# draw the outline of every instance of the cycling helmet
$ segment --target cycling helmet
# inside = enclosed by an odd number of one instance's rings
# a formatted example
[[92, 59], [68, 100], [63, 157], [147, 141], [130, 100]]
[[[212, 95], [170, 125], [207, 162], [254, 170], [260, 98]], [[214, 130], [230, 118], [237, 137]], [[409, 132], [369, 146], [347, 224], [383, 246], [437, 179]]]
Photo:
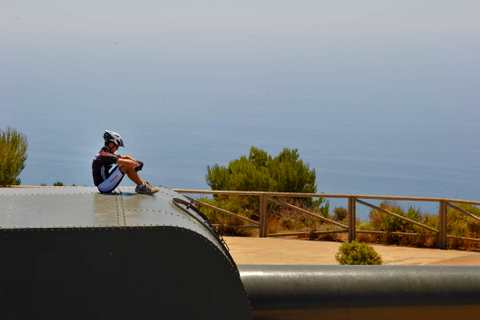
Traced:
[[119, 147], [124, 147], [124, 143], [122, 137], [117, 133], [113, 131], [109, 130], [105, 130], [104, 134], [103, 136], [106, 144], [110, 142], [116, 143], [115, 144]]

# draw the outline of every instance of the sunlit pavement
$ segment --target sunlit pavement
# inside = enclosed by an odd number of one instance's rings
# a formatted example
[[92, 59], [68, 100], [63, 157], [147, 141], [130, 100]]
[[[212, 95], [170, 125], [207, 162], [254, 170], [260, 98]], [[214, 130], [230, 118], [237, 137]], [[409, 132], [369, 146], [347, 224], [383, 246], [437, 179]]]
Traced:
[[[335, 255], [341, 243], [336, 242], [314, 241], [291, 239], [267, 238], [229, 237], [224, 237], [237, 264], [312, 264], [327, 265], [338, 264], [335, 259]], [[374, 249], [381, 255], [385, 265], [426, 265], [430, 264], [443, 265], [480, 265], [480, 253], [465, 251], [416, 248], [393, 246], [377, 245], [373, 245]]]

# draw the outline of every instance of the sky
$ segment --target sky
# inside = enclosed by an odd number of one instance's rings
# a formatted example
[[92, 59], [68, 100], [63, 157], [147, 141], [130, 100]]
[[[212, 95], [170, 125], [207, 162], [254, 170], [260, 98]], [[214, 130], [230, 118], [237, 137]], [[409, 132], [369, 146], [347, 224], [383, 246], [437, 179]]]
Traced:
[[[0, 61], [4, 76], [0, 80], [1, 89], [8, 91], [30, 88], [40, 81], [48, 81], [61, 86], [67, 84], [89, 86], [84, 79], [98, 79], [106, 90], [111, 89], [108, 84], [110, 79], [124, 78], [124, 87], [140, 78], [160, 82], [165, 89], [180, 90], [177, 82], [197, 82], [198, 87], [188, 87], [192, 95], [197, 90], [231, 91], [237, 89], [228, 85], [231, 81], [250, 77], [261, 85], [270, 84], [275, 80], [272, 90], [281, 90], [293, 84], [280, 81], [300, 75], [307, 81], [320, 72], [325, 76], [323, 85], [334, 86], [340, 82], [347, 89], [368, 90], [359, 85], [359, 77], [386, 86], [389, 79], [392, 86], [420, 75], [422, 81], [438, 80], [450, 74], [450, 69], [462, 68], [462, 78], [453, 78], [442, 86], [455, 86], [460, 82], [477, 77], [478, 69], [468, 70], [480, 45], [478, 41], [480, 22], [476, 15], [480, 8], [478, 1], [338, 1], [196, 1], [44, 1], [0, 0], [0, 42], [2, 46]], [[147, 94], [159, 89], [145, 81], [140, 93]], [[345, 73], [349, 74], [352, 79], [345, 79]]]
[[425, 46], [432, 45], [463, 43], [477, 39], [480, 23], [477, 14], [480, 9], [479, 1], [448, 1], [444, 0], [404, 1], [377, 0], [373, 1], [270, 1], [181, 1], [91, 1], [43, 1], [1, 0], [0, 5], [0, 40], [5, 47], [26, 48], [36, 48], [44, 54], [42, 48], [53, 48], [65, 50], [78, 50], [102, 58], [110, 52], [122, 54], [156, 48], [154, 53], [169, 59], [180, 60], [186, 56], [194, 62], [195, 58], [204, 61], [218, 62], [219, 56], [224, 55], [223, 59], [269, 61], [269, 54], [275, 52], [276, 58], [281, 59], [293, 54], [309, 57], [308, 48], [312, 49], [310, 58], [316, 58], [319, 52], [314, 49], [334, 47], [374, 49], [392, 49], [406, 43]]

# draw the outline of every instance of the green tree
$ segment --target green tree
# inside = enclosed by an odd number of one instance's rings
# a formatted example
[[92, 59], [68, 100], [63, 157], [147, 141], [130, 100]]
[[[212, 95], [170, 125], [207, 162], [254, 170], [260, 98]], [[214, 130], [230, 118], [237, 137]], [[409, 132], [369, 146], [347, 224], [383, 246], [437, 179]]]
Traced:
[[273, 157], [263, 150], [252, 146], [248, 156], [242, 156], [238, 159], [229, 162], [227, 166], [221, 166], [217, 164], [207, 168], [208, 172], [206, 178], [208, 184], [214, 190], [240, 190], [263, 191], [294, 192], [305, 192], [312, 193], [316, 192], [316, 177], [315, 170], [310, 168], [300, 157], [298, 150], [285, 148], [277, 156]]
[[[216, 164], [207, 168], [206, 180], [211, 189], [218, 190], [260, 191], [283, 192], [297, 192], [316, 193], [316, 177], [315, 170], [311, 169], [300, 157], [298, 150], [285, 148], [278, 155], [274, 156], [259, 148], [252, 146], [248, 155], [243, 155], [224, 166]], [[223, 196], [214, 196], [211, 203], [215, 205], [258, 221], [259, 202], [257, 197]], [[297, 199], [295, 204], [302, 205], [316, 210], [324, 216], [328, 216], [328, 203], [321, 207], [322, 199], [316, 200], [308, 199]], [[281, 213], [277, 211], [278, 205], [269, 202], [270, 219], [280, 218]], [[207, 214], [212, 220], [218, 222], [225, 218], [217, 219], [216, 213], [213, 211]]]
[[27, 149], [28, 145], [26, 136], [16, 130], [8, 127], [5, 131], [0, 129], [0, 184], [1, 186], [20, 184], [20, 179], [18, 178], [21, 172], [24, 168], [27, 157]]

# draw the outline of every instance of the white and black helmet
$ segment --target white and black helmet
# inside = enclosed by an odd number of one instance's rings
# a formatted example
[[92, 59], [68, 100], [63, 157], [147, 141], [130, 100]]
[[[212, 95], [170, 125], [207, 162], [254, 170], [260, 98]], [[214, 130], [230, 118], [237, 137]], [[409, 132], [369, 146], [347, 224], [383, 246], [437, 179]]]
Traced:
[[119, 133], [109, 130], [105, 130], [104, 134], [103, 136], [106, 144], [110, 142], [116, 143], [115, 144], [119, 147], [124, 147], [124, 143], [122, 138]]

